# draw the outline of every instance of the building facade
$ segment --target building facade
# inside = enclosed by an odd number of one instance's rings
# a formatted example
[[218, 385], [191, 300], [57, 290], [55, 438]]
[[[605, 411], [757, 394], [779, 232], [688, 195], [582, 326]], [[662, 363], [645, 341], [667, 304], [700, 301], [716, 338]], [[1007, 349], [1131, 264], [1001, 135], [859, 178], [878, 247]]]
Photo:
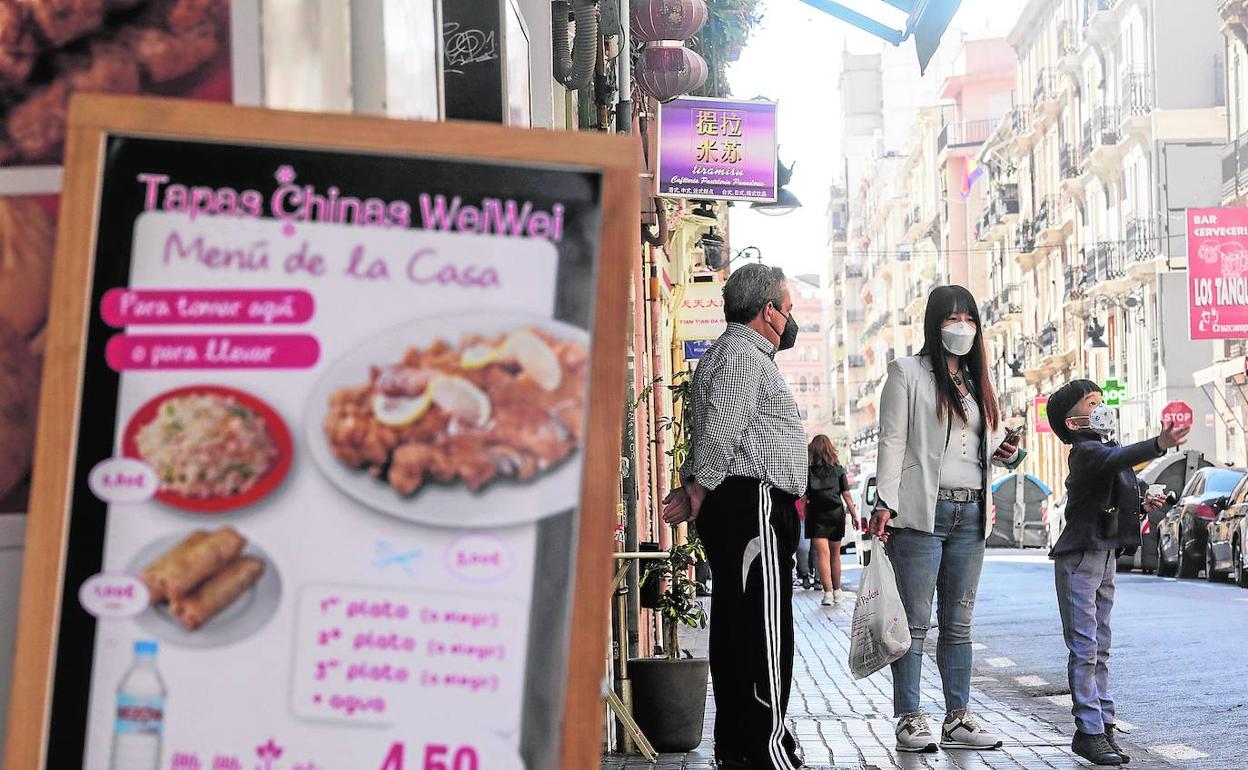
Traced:
[[779, 368], [796, 399], [808, 440], [821, 433], [831, 435], [830, 427], [829, 388], [827, 369], [828, 353], [828, 338], [825, 325], [823, 292], [817, 275], [801, 275], [787, 279], [793, 306], [792, 312], [799, 325], [798, 337], [792, 349], [778, 353], [776, 359]]

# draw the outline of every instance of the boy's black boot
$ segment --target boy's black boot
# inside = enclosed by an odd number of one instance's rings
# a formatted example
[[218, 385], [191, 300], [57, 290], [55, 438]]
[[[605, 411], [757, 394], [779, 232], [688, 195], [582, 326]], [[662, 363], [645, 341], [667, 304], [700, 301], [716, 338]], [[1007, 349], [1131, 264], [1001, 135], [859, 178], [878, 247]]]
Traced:
[[1126, 764], [1130, 762], [1130, 758], [1117, 742], [1116, 737], [1117, 729], [1113, 723], [1105, 723], [1105, 735], [1106, 739], [1113, 751], [1119, 755], [1123, 759], [1123, 763]]
[[1071, 748], [1074, 753], [1096, 765], [1107, 766], [1119, 766], [1125, 763], [1122, 756], [1113, 750], [1104, 733], [1096, 734], [1090, 734], [1077, 730], [1071, 744]]

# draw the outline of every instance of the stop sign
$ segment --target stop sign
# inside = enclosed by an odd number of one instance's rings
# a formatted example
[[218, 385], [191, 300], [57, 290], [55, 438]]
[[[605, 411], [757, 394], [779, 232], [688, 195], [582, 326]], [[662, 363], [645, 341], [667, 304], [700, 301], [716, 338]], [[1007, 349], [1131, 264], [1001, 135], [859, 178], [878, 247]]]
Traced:
[[1194, 415], [1193, 411], [1189, 405], [1182, 401], [1172, 401], [1163, 408], [1161, 415], [1161, 420], [1163, 424], [1173, 424], [1179, 426], [1192, 426], [1194, 423]]

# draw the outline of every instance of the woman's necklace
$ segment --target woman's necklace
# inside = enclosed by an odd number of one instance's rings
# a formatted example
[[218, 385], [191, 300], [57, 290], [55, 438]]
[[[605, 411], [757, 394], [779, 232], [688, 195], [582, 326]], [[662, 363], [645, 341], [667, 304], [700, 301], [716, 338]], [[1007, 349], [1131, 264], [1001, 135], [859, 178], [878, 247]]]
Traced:
[[959, 388], [964, 388], [964, 383], [960, 372], [950, 372], [950, 375], [954, 384]]

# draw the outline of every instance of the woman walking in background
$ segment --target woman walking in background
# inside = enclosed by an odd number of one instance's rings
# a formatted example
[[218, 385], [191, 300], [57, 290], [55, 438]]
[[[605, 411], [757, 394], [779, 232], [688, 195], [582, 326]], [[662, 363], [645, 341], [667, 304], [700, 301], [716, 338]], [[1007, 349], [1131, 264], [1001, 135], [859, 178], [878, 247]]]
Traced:
[[810, 539], [818, 577], [823, 587], [822, 606], [830, 606], [844, 598], [841, 588], [841, 553], [840, 546], [845, 534], [847, 512], [857, 520], [857, 511], [851, 495], [846, 472], [830, 439], [821, 433], [813, 439], [808, 448], [808, 472], [805, 534]]
[[938, 595], [937, 663], [941, 675], [946, 712], [939, 744], [947, 748], [996, 749], [1003, 742], [979, 724], [969, 711], [972, 654], [971, 623], [988, 530], [984, 506], [992, 463], [1014, 468], [1022, 461], [1017, 435], [1004, 429], [989, 370], [977, 304], [967, 288], [946, 285], [931, 292], [925, 314], [924, 344], [919, 354], [890, 361], [880, 406], [880, 433], [877, 470], [878, 498], [870, 525], [871, 534], [885, 539], [913, 639], [909, 653], [892, 664], [897, 750], [915, 752], [937, 751], [937, 743], [920, 705], [920, 679], [925, 638], [929, 630], [934, 595]]

